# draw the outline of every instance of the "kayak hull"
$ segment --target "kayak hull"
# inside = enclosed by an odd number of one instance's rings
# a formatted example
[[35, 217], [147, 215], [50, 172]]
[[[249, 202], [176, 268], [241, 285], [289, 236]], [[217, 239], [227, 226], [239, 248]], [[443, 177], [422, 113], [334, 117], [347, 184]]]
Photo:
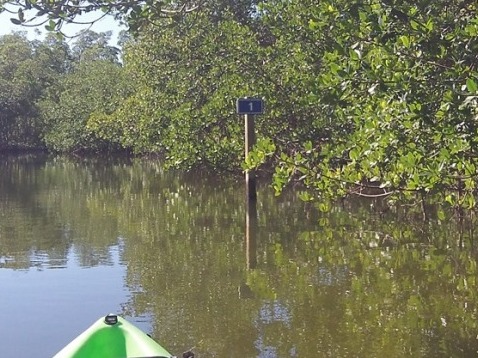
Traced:
[[98, 320], [61, 350], [52, 358], [138, 358], [142, 357], [169, 358], [173, 357], [169, 352], [138, 328], [121, 317], [113, 315], [109, 315]]

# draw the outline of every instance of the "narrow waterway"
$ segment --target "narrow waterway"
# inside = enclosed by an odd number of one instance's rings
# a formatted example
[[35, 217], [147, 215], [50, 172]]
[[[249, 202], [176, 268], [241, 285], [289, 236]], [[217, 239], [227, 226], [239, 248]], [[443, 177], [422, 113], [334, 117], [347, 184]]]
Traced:
[[0, 357], [50, 357], [102, 315], [120, 313], [145, 331], [175, 355], [194, 347], [196, 357], [402, 357], [475, 356], [478, 350], [477, 334], [478, 272], [471, 228], [458, 232], [453, 220], [422, 223], [419, 217], [369, 210], [370, 202], [339, 205], [325, 215], [297, 199], [293, 191], [277, 198], [267, 184], [260, 184], [256, 211], [246, 220], [243, 182], [199, 172], [164, 171], [159, 163], [147, 161], [105, 160], [74, 160], [29, 156], [2, 156], [0, 160]]

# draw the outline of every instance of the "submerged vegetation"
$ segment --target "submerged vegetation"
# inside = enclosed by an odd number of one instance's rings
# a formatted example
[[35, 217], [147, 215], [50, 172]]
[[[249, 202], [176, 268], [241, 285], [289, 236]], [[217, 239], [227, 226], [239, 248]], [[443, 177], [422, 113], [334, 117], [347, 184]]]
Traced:
[[[199, 165], [231, 170], [260, 167], [273, 172], [273, 185], [278, 193], [290, 182], [299, 181], [306, 189], [302, 195], [303, 200], [319, 200], [322, 210], [330, 209], [330, 200], [354, 195], [386, 198], [390, 207], [398, 203], [440, 203], [437, 216], [444, 219], [447, 208], [470, 209], [476, 207], [477, 167], [478, 63], [478, 5], [473, 1], [386, 1], [370, 0], [359, 2], [341, 0], [309, 1], [237, 1], [219, 0], [184, 4], [161, 2], [162, 8], [149, 3], [133, 2], [125, 8], [124, 2], [94, 3], [108, 11], [128, 13], [133, 37], [123, 46], [121, 62], [115, 49], [108, 44], [106, 35], [86, 32], [70, 47], [52, 35], [43, 41], [29, 41], [17, 33], [0, 38], [0, 146], [41, 146], [57, 152], [124, 150], [138, 154], [161, 153], [170, 166], [189, 168]], [[263, 96], [267, 113], [256, 118], [258, 145], [244, 161], [242, 121], [235, 113], [235, 98], [252, 95]], [[71, 8], [34, 2], [37, 8], [50, 16], [49, 28], [53, 30], [75, 14]], [[20, 1], [11, 1], [11, 5], [27, 6]]]

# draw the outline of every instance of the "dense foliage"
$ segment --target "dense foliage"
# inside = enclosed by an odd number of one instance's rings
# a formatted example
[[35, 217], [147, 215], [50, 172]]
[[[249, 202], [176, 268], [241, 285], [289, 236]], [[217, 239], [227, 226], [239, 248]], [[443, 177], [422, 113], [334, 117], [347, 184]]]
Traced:
[[[266, 18], [286, 17], [274, 34], [296, 34], [290, 37], [290, 45], [300, 34], [308, 45], [297, 50], [302, 61], [303, 81], [309, 81], [309, 91], [301, 93], [317, 111], [308, 123], [323, 119], [315, 127], [324, 133], [308, 141], [301, 138], [297, 145], [284, 147], [275, 143], [275, 138], [271, 138], [274, 147], [283, 153], [276, 172], [276, 182], [279, 187], [294, 174], [302, 175], [303, 182], [321, 196], [328, 197], [353, 193], [392, 195], [403, 198], [418, 193], [423, 195], [436, 192], [443, 194], [446, 201], [470, 207], [474, 206], [475, 177], [476, 105], [477, 79], [476, 56], [478, 23], [475, 3], [465, 2], [370, 2], [366, 4], [349, 3], [340, 8], [335, 1], [325, 1], [315, 7], [302, 1], [300, 5], [283, 7], [267, 6]], [[329, 133], [323, 130], [334, 125]]]
[[61, 60], [61, 49], [41, 43], [30, 42], [20, 35], [15, 34], [0, 38], [0, 148], [12, 146], [29, 146], [37, 144], [41, 129], [36, 101], [45, 93], [46, 88], [54, 82], [56, 77], [64, 72], [64, 64]]
[[93, 111], [109, 112], [113, 110], [119, 99], [124, 97], [129, 87], [123, 76], [118, 56], [118, 49], [109, 45], [110, 33], [97, 34], [86, 30], [78, 38], [72, 46], [50, 34], [44, 41], [30, 41], [21, 33], [15, 33], [0, 38], [0, 107], [0, 148], [46, 148], [53, 151], [70, 152], [82, 150], [95, 151], [112, 146], [112, 143], [105, 143], [89, 131], [86, 126], [86, 121]]
[[[48, 115], [45, 139], [53, 149], [69, 151], [87, 147], [121, 146], [137, 153], [163, 152], [171, 165], [189, 167], [200, 164], [236, 170], [243, 164], [241, 119], [234, 113], [235, 98], [255, 94], [265, 98], [268, 113], [255, 119], [259, 141], [255, 151], [245, 160], [246, 168], [274, 168], [274, 186], [278, 192], [289, 182], [297, 180], [308, 189], [303, 195], [304, 199], [320, 198], [325, 210], [329, 199], [351, 195], [386, 196], [390, 202], [420, 198], [471, 208], [475, 206], [476, 176], [476, 120], [478, 104], [478, 26], [477, 3], [469, 1], [377, 1], [353, 2], [342, 0], [306, 1], [217, 1], [174, 4], [167, 12], [167, 1], [161, 9], [147, 2], [134, 2], [127, 6], [136, 6], [129, 19], [136, 36], [124, 49], [124, 68], [111, 64], [99, 69], [97, 60], [77, 67], [77, 75], [58, 82], [55, 99], [68, 88], [73, 93], [62, 99], [64, 108], [82, 108], [74, 127], [72, 115]], [[54, 19], [63, 21], [76, 13], [68, 7], [61, 8], [65, 16], [54, 17], [54, 5], [36, 2], [34, 6], [45, 10]], [[106, 2], [104, 11], [128, 12], [113, 2]], [[79, 142], [75, 145], [55, 138], [62, 131]], [[91, 97], [84, 96], [81, 88], [92, 88]]]
[[70, 72], [60, 78], [56, 86], [50, 88], [48, 95], [39, 104], [46, 131], [44, 140], [49, 149], [61, 152], [96, 151], [119, 148], [114, 143], [102, 141], [86, 127], [86, 123], [91, 114], [97, 111], [104, 113], [114, 111], [119, 102], [124, 98], [129, 88], [118, 59], [117, 49], [108, 45], [109, 35], [85, 32], [76, 42], [71, 52], [72, 62], [72, 68]]

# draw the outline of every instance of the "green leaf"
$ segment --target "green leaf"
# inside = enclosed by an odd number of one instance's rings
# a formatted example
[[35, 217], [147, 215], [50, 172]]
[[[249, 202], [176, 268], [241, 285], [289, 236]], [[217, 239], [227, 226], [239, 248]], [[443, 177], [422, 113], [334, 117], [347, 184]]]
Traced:
[[302, 191], [299, 193], [299, 197], [302, 201], [306, 201], [305, 202], [313, 200], [313, 198], [310, 194], [310, 193], [306, 191]]
[[466, 82], [466, 87], [468, 90], [468, 91], [473, 93], [477, 92], [478, 88], [478, 86], [476, 82], [471, 78], [468, 78]]
[[400, 40], [405, 47], [408, 48], [410, 47], [410, 41], [409, 36], [405, 35], [401, 36], [400, 35]]
[[24, 13], [22, 9], [20, 9], [22, 8], [18, 9], [18, 16], [19, 20], [23, 23], [25, 20]]
[[48, 24], [45, 25], [45, 29], [48, 31], [53, 31], [55, 30], [56, 24], [53, 20], [50, 20]]
[[330, 206], [328, 202], [321, 202], [318, 207], [321, 212], [328, 212], [330, 210]]
[[434, 23], [432, 19], [430, 17], [426, 23], [425, 22], [425, 27], [429, 32], [433, 31], [434, 27]]
[[353, 148], [349, 151], [349, 155], [350, 159], [354, 160], [354, 161], [358, 159], [359, 155], [359, 153], [358, 149], [354, 148]]
[[309, 21], [309, 29], [314, 30], [318, 28], [319, 26], [318, 27], [318, 22], [315, 21], [311, 19]]
[[441, 207], [439, 210], [438, 208], [437, 214], [438, 218], [440, 221], [444, 221], [445, 219], [445, 213], [443, 209]]

